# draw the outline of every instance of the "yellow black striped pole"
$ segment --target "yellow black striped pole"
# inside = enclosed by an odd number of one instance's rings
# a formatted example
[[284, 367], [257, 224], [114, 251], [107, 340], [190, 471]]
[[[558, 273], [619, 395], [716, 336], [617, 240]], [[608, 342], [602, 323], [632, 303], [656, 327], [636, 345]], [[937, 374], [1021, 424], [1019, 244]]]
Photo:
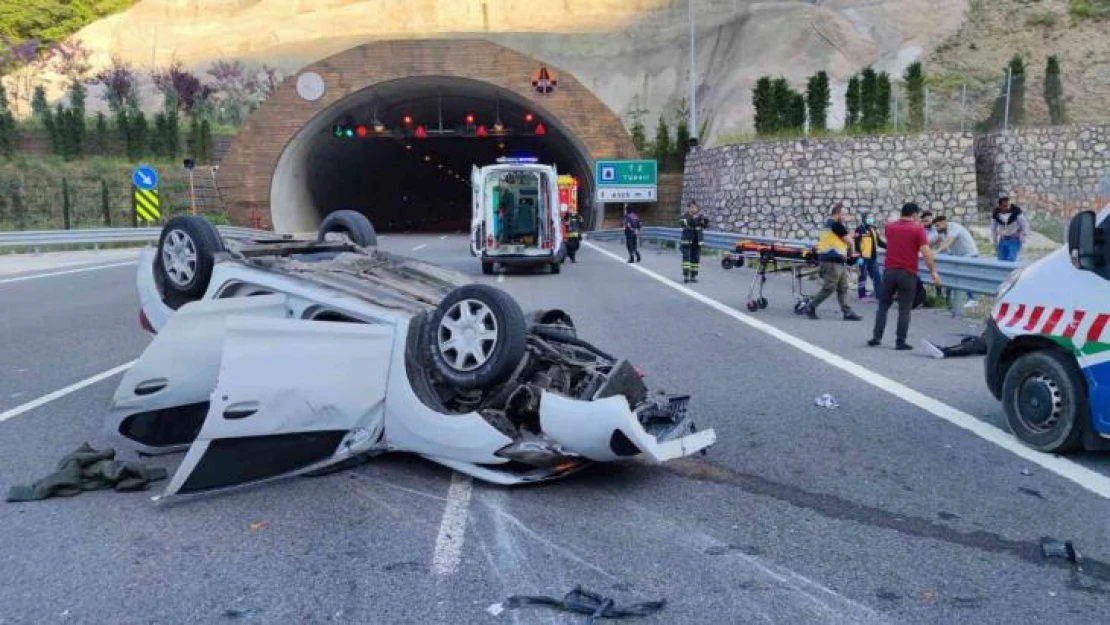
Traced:
[[154, 222], [161, 219], [159, 191], [157, 189], [147, 190], [143, 190], [138, 188], [133, 185], [133, 207], [137, 220], [149, 222]]

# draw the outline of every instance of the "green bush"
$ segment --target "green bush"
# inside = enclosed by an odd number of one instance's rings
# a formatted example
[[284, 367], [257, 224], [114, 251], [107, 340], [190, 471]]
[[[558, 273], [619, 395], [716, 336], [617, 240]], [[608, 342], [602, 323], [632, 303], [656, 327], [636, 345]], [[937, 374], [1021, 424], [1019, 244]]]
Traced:
[[1110, 17], [1110, 0], [1070, 0], [1069, 7], [1069, 13], [1074, 17], [1079, 19]]

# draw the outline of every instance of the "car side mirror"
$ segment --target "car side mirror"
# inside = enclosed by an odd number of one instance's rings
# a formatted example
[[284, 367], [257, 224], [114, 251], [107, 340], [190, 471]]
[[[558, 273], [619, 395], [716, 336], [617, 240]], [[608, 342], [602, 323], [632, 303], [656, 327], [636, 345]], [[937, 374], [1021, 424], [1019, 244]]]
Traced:
[[1095, 271], [1100, 260], [1096, 244], [1096, 217], [1094, 211], [1084, 211], [1077, 214], [1071, 219], [1068, 232], [1068, 246], [1070, 259], [1074, 267], [1082, 270]]

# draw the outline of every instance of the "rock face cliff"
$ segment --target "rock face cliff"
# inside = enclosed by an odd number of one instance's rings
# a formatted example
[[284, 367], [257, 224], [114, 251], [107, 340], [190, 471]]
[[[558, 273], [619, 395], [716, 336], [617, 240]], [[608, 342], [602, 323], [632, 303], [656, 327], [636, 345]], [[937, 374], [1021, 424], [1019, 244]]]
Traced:
[[[290, 73], [310, 62], [365, 41], [396, 38], [483, 37], [533, 56], [573, 73], [621, 115], [643, 109], [649, 132], [661, 112], [672, 122], [677, 104], [689, 94], [689, 0], [143, 0], [130, 10], [92, 24], [76, 34], [94, 53], [94, 64], [106, 65], [113, 55], [142, 66], [164, 66], [176, 60], [199, 71], [215, 60], [236, 58], [253, 63], [268, 63]], [[699, 119], [708, 121], [707, 136], [751, 131], [751, 89], [760, 74], [782, 75], [801, 90], [808, 75], [826, 69], [833, 80], [833, 126], [841, 120], [844, 83], [850, 75], [868, 64], [896, 73], [963, 27], [968, 0], [812, 0], [806, 1], [693, 0]]]

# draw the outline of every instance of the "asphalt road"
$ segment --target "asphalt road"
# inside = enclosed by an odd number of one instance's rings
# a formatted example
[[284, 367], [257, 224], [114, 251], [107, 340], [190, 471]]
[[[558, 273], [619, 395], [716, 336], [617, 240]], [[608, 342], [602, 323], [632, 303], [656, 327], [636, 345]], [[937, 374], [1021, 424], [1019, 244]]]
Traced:
[[[723, 313], [724, 306], [742, 309], [750, 273], [706, 265], [701, 282], [688, 290], [663, 283], [681, 277], [676, 253], [649, 251], [635, 268], [601, 253], [619, 246], [587, 248], [558, 275], [521, 273], [483, 277], [460, 237], [386, 236], [381, 246], [455, 268], [508, 290], [528, 309], [555, 306], [571, 312], [582, 336], [640, 365], [654, 389], [691, 392], [699, 426], [716, 428], [719, 440], [707, 456], [653, 468], [636, 463], [608, 467], [543, 487], [506, 489], [455, 478], [439, 466], [408, 456], [383, 457], [359, 468], [319, 478], [299, 478], [216, 497], [156, 507], [141, 493], [93, 492], [70, 499], [0, 505], [0, 623], [354, 622], [391, 623], [579, 623], [583, 618], [534, 607], [491, 615], [486, 609], [514, 594], [560, 596], [578, 585], [610, 595], [620, 604], [666, 598], [662, 612], [628, 623], [1105, 623], [1110, 582], [1110, 501], [1011, 450], [936, 415], [924, 395], [996, 426], [998, 408], [984, 388], [979, 358], [945, 361], [864, 346], [874, 310], [860, 305], [865, 322], [844, 322], [827, 303], [818, 322], [794, 316], [785, 275], [768, 281], [769, 308], [748, 317]], [[95, 443], [117, 376], [6, 419], [2, 415], [33, 399], [135, 358], [149, 339], [138, 329], [133, 265], [0, 284], [0, 489], [49, 473], [57, 459], [86, 440]], [[915, 315], [910, 337], [946, 340], [976, 329], [937, 314]], [[440, 565], [443, 521], [455, 513], [466, 520], [458, 564]], [[1072, 539], [1084, 558], [1081, 570], [1040, 553], [1041, 536]], [[784, 342], [782, 331], [826, 351], [810, 353]], [[906, 393], [864, 381], [880, 375], [905, 385]], [[841, 403], [834, 411], [813, 404], [825, 392]], [[1105, 477], [1105, 458], [1084, 457], [1082, 461]], [[172, 470], [177, 458], [159, 459]]]

